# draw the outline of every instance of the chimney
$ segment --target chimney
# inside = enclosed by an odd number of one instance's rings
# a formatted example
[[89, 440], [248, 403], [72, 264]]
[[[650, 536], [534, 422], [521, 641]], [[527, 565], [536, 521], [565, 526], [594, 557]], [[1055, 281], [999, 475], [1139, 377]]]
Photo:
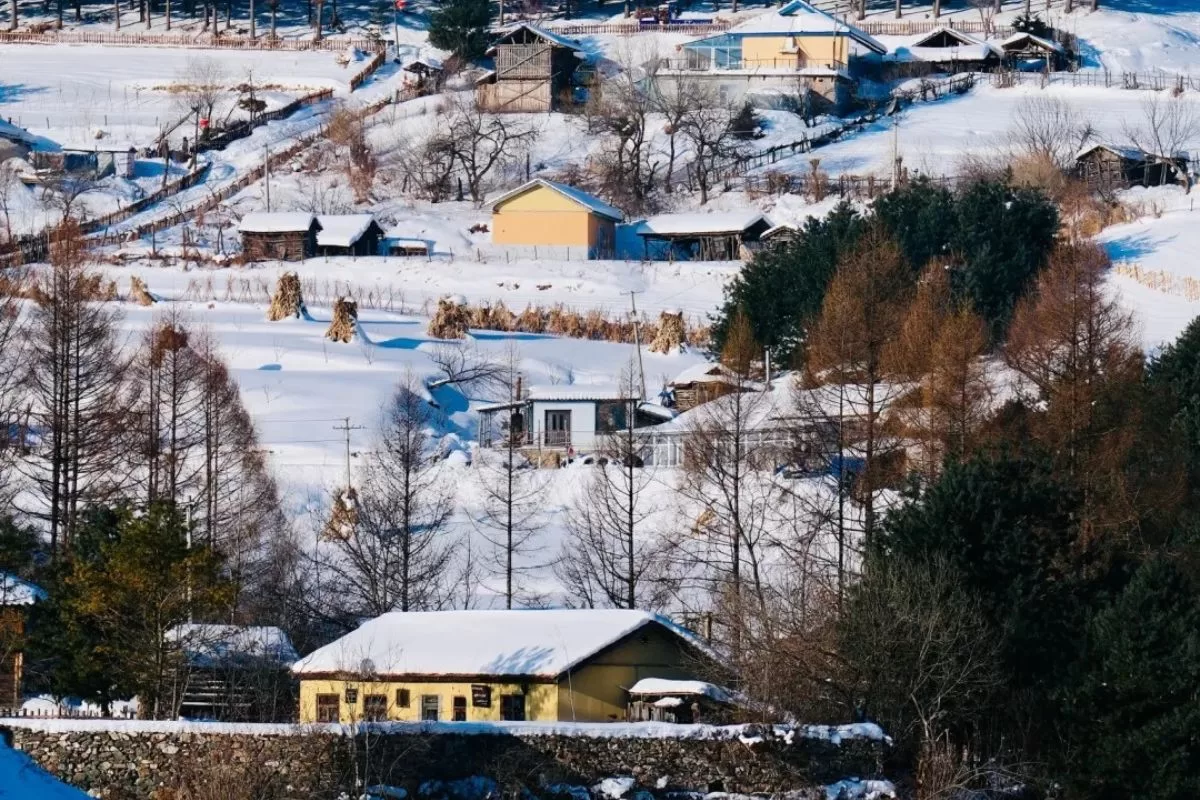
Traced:
[[515, 391], [515, 397], [512, 399], [515, 401], [520, 401], [522, 398], [522, 377], [519, 373], [516, 378]]

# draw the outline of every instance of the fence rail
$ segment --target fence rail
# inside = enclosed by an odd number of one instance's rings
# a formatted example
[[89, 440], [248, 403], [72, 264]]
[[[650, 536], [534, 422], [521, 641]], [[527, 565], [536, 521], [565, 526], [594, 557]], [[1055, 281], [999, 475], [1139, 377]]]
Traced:
[[135, 714], [130, 710], [125, 710], [104, 714], [100, 709], [58, 708], [54, 709], [36, 708], [27, 709], [20, 707], [0, 707], [0, 719], [135, 719]]
[[194, 36], [167, 34], [66, 31], [2, 31], [0, 35], [0, 44], [93, 45], [136, 47], [164, 47], [198, 49], [220, 49], [282, 51], [344, 51], [352, 47], [368, 52], [379, 52], [385, 48], [385, 43], [379, 39], [338, 37], [319, 40], [260, 37], [252, 40], [247, 37], [223, 36]]
[[1012, 71], [991, 73], [992, 85], [1001, 88], [1033, 84], [1043, 87], [1051, 85], [1086, 87], [1118, 88], [1133, 90], [1150, 90], [1161, 91], [1169, 89], [1179, 92], [1188, 91], [1200, 91], [1200, 75], [1160, 72], [1112, 72], [1105, 70], [1083, 70], [1072, 72], [1020, 72]]

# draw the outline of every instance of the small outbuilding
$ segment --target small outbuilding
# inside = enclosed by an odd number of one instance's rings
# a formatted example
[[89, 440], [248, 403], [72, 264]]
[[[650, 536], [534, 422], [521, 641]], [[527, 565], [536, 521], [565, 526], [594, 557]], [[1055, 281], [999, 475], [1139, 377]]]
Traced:
[[698, 364], [683, 371], [668, 385], [674, 409], [683, 412], [726, 395], [745, 389], [745, 382], [740, 380], [732, 371], [719, 362]]
[[299, 658], [288, 636], [278, 627], [188, 623], [171, 628], [164, 637], [177, 649], [179, 670], [175, 684], [176, 702], [180, 716], [187, 718], [242, 722], [270, 722], [291, 721], [295, 710], [293, 684], [289, 669]]
[[372, 256], [378, 253], [383, 230], [371, 214], [350, 214], [348, 215], [323, 215], [316, 217], [321, 228], [317, 234], [317, 256]]
[[259, 212], [245, 215], [239, 224], [238, 229], [241, 235], [243, 256], [246, 261], [278, 260], [285, 261], [300, 261], [315, 255], [317, 246], [317, 236], [322, 227], [314, 214], [295, 212]]
[[995, 68], [1000, 64], [1003, 53], [1000, 47], [946, 26], [939, 26], [906, 46], [897, 48], [888, 58], [893, 61], [935, 65], [952, 73], [966, 71], [984, 71]]
[[477, 82], [477, 103], [483, 109], [495, 112], [547, 112], [558, 109], [573, 97], [573, 80], [576, 68], [586, 61], [582, 46], [579, 42], [530, 24], [520, 24], [503, 33], [486, 52], [496, 67]]
[[1054, 71], [1064, 68], [1066, 60], [1066, 50], [1061, 44], [1027, 32], [1018, 32], [1001, 41], [999, 45], [1006, 63], [1018, 69], [1032, 71], [1045, 70]]
[[15, 708], [21, 706], [24, 659], [25, 628], [28, 611], [35, 604], [46, 599], [46, 593], [38, 586], [6, 572], [0, 572], [0, 707]]
[[649, 721], [688, 724], [727, 724], [731, 722], [735, 705], [734, 696], [728, 689], [708, 682], [693, 680], [675, 680], [659, 678], [644, 678], [629, 688], [630, 701], [627, 714], [629, 722]]
[[537, 178], [497, 198], [492, 204], [492, 243], [505, 245], [555, 247], [586, 252], [588, 259], [614, 257], [616, 224], [623, 220], [623, 212], [588, 193], [565, 184]]
[[763, 233], [772, 227], [769, 221], [759, 212], [719, 212], [715, 213], [697, 213], [663, 214], [645, 220], [637, 226], [636, 234], [643, 239], [645, 259], [714, 261], [736, 260], [742, 257], [742, 245], [758, 242]]
[[1076, 175], [1094, 191], [1108, 191], [1138, 186], [1151, 186], [1167, 184], [1188, 184], [1188, 154], [1180, 153], [1172, 157], [1155, 155], [1138, 149], [1107, 144], [1095, 144], [1081, 150], [1076, 156], [1075, 167]]

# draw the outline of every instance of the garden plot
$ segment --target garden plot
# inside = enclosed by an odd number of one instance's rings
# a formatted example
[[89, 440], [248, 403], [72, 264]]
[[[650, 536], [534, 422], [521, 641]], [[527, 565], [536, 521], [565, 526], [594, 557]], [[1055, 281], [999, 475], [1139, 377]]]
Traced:
[[[266, 52], [210, 51], [159, 48], [0, 46], [0, 116], [64, 146], [82, 149], [144, 147], [153, 144], [162, 129], [187, 114], [178, 89], [198, 63], [213, 62], [229, 89], [253, 77], [254, 84], [267, 87], [261, 97], [271, 109], [317, 89], [345, 90], [351, 77], [363, 66], [359, 63], [340, 64], [338, 52]], [[228, 113], [234, 95], [232, 90], [218, 114]]]

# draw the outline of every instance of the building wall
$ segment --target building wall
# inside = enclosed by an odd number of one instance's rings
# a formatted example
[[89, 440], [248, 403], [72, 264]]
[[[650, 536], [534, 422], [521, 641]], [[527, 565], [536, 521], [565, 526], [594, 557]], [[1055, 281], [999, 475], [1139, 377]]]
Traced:
[[615, 647], [603, 652], [580, 668], [561, 679], [558, 685], [558, 717], [564, 721], [611, 721], [624, 720], [628, 698], [627, 690], [640, 679], [651, 677], [678, 679], [697, 679], [696, 667], [675, 636], [653, 625], [630, 637]]
[[[837, 61], [844, 63], [848, 62], [848, 38], [843, 36], [800, 36], [793, 37], [787, 36], [747, 36], [742, 39], [742, 55], [745, 68], [764, 67], [784, 67], [801, 57], [811, 62], [823, 63]], [[798, 49], [800, 53], [782, 51]]]
[[613, 220], [597, 215], [589, 215], [589, 258], [611, 259], [615, 257], [616, 239], [615, 230], [617, 225]]
[[550, 77], [543, 79], [498, 80], [492, 83], [485, 83], [477, 86], [476, 99], [480, 107], [488, 111], [514, 113], [521, 112], [540, 113], [552, 111], [554, 88]]
[[851, 83], [843, 79], [827, 78], [803, 78], [793, 75], [742, 74], [715, 72], [694, 72], [682, 74], [660, 74], [655, 78], [662, 92], [671, 92], [680, 80], [687, 82], [696, 81], [711, 86], [723, 102], [734, 104], [742, 102], [751, 91], [771, 89], [786, 95], [799, 96], [801, 87], [806, 87], [829, 103], [835, 110], [841, 108], [849, 99]]
[[571, 411], [570, 423], [571, 443], [577, 448], [591, 446], [595, 438], [596, 422], [596, 406], [594, 402], [544, 401], [534, 401], [532, 405], [532, 430], [535, 436], [534, 441], [539, 442], [543, 440], [545, 435], [546, 411]]
[[492, 239], [494, 244], [592, 247], [595, 243], [592, 220], [594, 215], [561, 194], [545, 187], [539, 186], [504, 203], [492, 216]]
[[[395, 721], [419, 721], [421, 717], [421, 699], [423, 695], [437, 695], [440, 699], [440, 721], [452, 721], [453, 699], [456, 695], [467, 699], [467, 721], [501, 721], [501, 694], [524, 694], [526, 698], [526, 718], [531, 721], [554, 721], [557, 713], [557, 687], [552, 683], [502, 683], [450, 681], [438, 682], [331, 680], [302, 680], [300, 690], [299, 721], [303, 723], [317, 722], [317, 707], [316, 698], [318, 694], [337, 694], [339, 698], [340, 721], [345, 724], [364, 720], [364, 697], [369, 694], [381, 694], [387, 697], [387, 719]], [[491, 707], [473, 707], [471, 686], [480, 684], [491, 687]], [[396, 703], [398, 689], [409, 689], [411, 701], [406, 709]], [[358, 689], [356, 704], [347, 704], [344, 693], [348, 688]]]

